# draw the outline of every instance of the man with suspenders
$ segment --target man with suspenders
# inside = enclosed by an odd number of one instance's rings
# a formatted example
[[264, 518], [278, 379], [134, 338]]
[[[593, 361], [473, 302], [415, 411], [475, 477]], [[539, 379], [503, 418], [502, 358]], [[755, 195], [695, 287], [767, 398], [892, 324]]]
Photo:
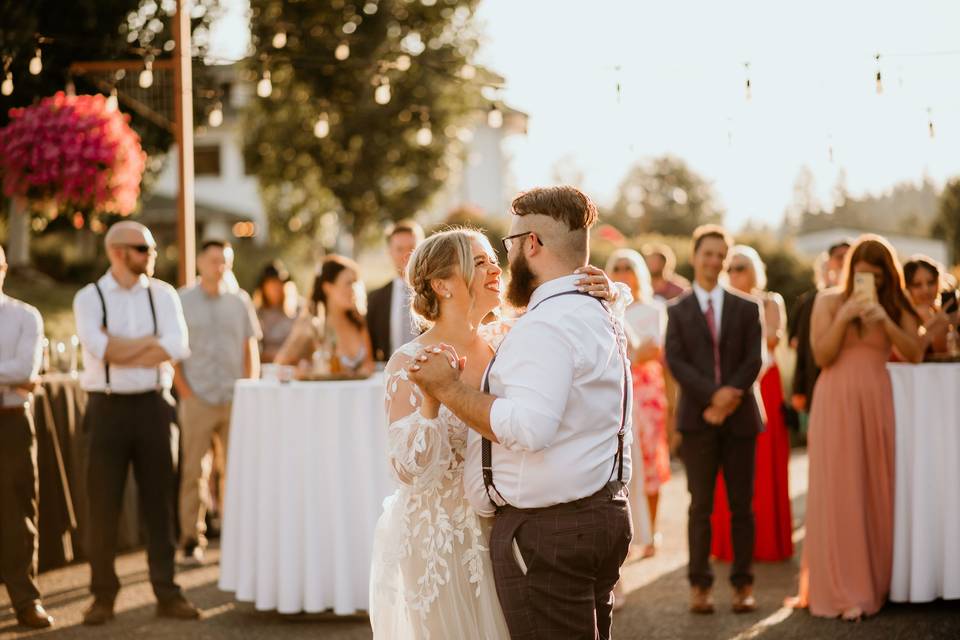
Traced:
[[631, 475], [631, 385], [624, 330], [601, 301], [577, 289], [574, 271], [588, 262], [589, 230], [597, 218], [596, 208], [587, 197], [574, 187], [553, 187], [524, 192], [513, 201], [511, 233], [503, 241], [512, 274], [506, 298], [516, 307], [527, 309], [504, 340], [484, 376], [483, 392], [464, 385], [448, 362], [447, 347], [411, 368], [410, 377], [470, 426], [464, 482], [468, 499], [479, 515], [496, 515], [489, 544], [498, 595], [512, 638], [610, 638], [614, 589], [633, 534], [626, 487]]
[[115, 600], [120, 587], [114, 566], [118, 522], [126, 478], [132, 463], [139, 494], [139, 505], [147, 526], [147, 549], [150, 579], [158, 603], [157, 616], [190, 619], [199, 617], [199, 611], [185, 599], [174, 580], [175, 528], [175, 484], [171, 429], [175, 414], [170, 393], [174, 362], [189, 356], [187, 332], [179, 298], [173, 286], [152, 278], [157, 247], [150, 231], [138, 222], [122, 221], [109, 228], [105, 239], [110, 268], [102, 278], [80, 290], [73, 301], [76, 326], [83, 349], [84, 370], [80, 382], [89, 395], [83, 429], [89, 440], [87, 483], [88, 504], [86, 552], [91, 565], [91, 591], [95, 600], [84, 614], [84, 624], [101, 625], [113, 617]]

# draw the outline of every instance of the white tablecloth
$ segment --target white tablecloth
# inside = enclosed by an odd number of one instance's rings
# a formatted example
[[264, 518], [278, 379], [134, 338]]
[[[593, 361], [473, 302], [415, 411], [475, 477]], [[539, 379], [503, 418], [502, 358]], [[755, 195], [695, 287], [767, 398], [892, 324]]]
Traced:
[[368, 608], [368, 581], [373, 536], [383, 499], [394, 491], [386, 460], [386, 430], [383, 403], [383, 376], [379, 374], [366, 381], [308, 382], [239, 381], [235, 391], [228, 456], [224, 518], [222, 528], [220, 589], [235, 592], [237, 600], [254, 603], [258, 610], [276, 610], [282, 613], [333, 611], [338, 614], [349, 614]]
[[931, 364], [922, 365], [890, 364], [888, 368], [892, 379], [896, 420], [895, 530], [893, 571], [890, 599], [896, 602], [928, 602], [940, 597], [947, 599], [960, 599], [960, 364]]

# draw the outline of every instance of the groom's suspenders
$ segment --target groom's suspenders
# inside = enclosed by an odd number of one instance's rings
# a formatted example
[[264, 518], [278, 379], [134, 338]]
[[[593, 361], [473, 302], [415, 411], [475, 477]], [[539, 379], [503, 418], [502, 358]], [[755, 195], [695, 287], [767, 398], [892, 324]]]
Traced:
[[[623, 367], [622, 415], [618, 432], [618, 449], [608, 482], [616, 471], [618, 482], [623, 483], [623, 452], [626, 421], [630, 402], [629, 394], [630, 390], [629, 370], [625, 354], [626, 344], [626, 339], [618, 323], [611, 318]], [[508, 504], [494, 484], [492, 469], [492, 442], [483, 437], [481, 453], [482, 473], [485, 490], [492, 504], [496, 507], [500, 506], [494, 499], [493, 495], [494, 491], [503, 503]], [[566, 291], [549, 296], [527, 311], [528, 314], [548, 300], [567, 295], [585, 295], [595, 300], [608, 311], [606, 307], [600, 299], [579, 291]], [[496, 352], [488, 365], [483, 384], [483, 391], [489, 394], [489, 376], [497, 356]]]

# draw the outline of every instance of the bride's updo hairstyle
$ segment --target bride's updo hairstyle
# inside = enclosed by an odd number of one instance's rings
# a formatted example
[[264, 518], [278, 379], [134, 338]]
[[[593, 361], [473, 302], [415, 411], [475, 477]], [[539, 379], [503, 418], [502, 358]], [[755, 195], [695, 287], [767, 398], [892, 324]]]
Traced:
[[429, 327], [438, 318], [440, 310], [440, 298], [431, 285], [432, 280], [449, 278], [459, 273], [469, 289], [473, 277], [474, 269], [471, 240], [480, 233], [467, 229], [456, 228], [432, 234], [415, 249], [407, 265], [406, 279], [412, 290], [411, 308], [415, 318], [423, 328]]

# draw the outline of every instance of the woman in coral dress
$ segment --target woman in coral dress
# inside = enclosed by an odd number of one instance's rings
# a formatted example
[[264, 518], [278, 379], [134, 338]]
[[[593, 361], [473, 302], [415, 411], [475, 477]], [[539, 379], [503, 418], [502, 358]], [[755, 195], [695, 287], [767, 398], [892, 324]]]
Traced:
[[655, 554], [655, 528], [660, 489], [670, 478], [670, 458], [666, 433], [667, 405], [662, 359], [662, 347], [667, 313], [663, 304], [654, 299], [650, 275], [645, 262], [638, 252], [626, 248], [614, 252], [608, 260], [606, 270], [610, 278], [629, 287], [634, 301], [625, 311], [624, 318], [639, 346], [632, 351], [633, 408], [634, 442], [642, 460], [642, 473], [635, 473], [636, 487], [631, 489], [631, 505], [635, 521], [634, 543], [641, 557], [649, 557]]
[[[764, 430], [756, 437], [756, 449], [753, 504], [755, 519], [754, 559], [773, 562], [788, 560], [793, 555], [792, 528], [792, 514], [788, 487], [789, 436], [781, 410], [784, 398], [780, 372], [773, 355], [786, 327], [786, 314], [782, 297], [778, 293], [767, 292], [765, 266], [756, 251], [748, 246], [738, 245], [733, 248], [728, 268], [730, 286], [740, 291], [762, 299], [765, 313], [765, 338], [764, 365], [760, 375], [760, 388], [766, 422]], [[731, 519], [722, 472], [716, 483], [714, 510], [711, 518], [712, 538], [712, 555], [723, 561], [731, 561], [733, 557]]]
[[[903, 361], [920, 362], [924, 348], [918, 335], [919, 319], [904, 290], [902, 272], [891, 247], [880, 236], [863, 235], [849, 253], [841, 288], [822, 291], [815, 301], [811, 327], [811, 341], [815, 359], [822, 368], [813, 396], [808, 440], [809, 480], [799, 596], [788, 603], [809, 608], [812, 615], [853, 620], [876, 613], [883, 606], [889, 590], [892, 568], [894, 489], [894, 413], [891, 384], [886, 365], [894, 349]], [[875, 293], [870, 293], [869, 281], [854, 286], [860, 273], [873, 274]]]

